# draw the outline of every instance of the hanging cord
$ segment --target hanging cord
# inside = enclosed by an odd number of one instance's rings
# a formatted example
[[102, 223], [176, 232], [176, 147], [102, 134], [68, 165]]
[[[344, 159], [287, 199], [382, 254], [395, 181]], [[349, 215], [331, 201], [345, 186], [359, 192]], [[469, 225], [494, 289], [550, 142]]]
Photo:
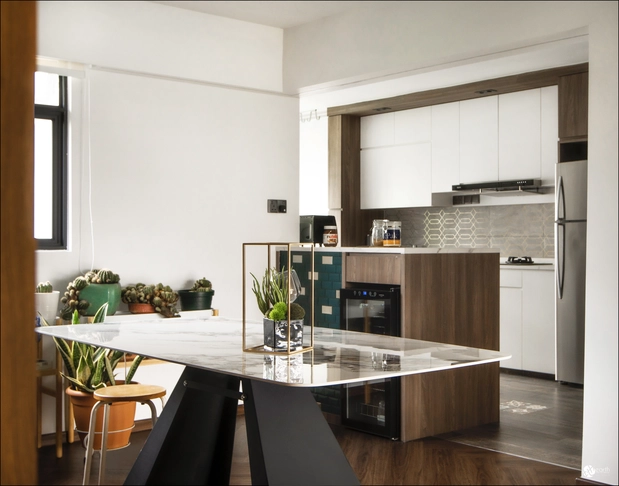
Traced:
[[88, 154], [87, 152], [88, 176], [88, 194], [89, 216], [91, 243], [91, 260], [90, 271], [94, 269], [95, 248], [94, 233], [94, 225], [92, 205], [92, 172], [91, 149], [91, 93], [90, 78], [86, 70], [87, 76], [86, 75], [87, 84], [87, 124], [88, 128], [87, 137]]

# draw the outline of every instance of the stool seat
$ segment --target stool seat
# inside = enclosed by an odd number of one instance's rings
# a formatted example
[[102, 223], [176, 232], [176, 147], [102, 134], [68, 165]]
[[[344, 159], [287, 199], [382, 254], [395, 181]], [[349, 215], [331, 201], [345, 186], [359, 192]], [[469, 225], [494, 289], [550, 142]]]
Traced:
[[156, 385], [132, 384], [124, 384], [105, 387], [96, 390], [93, 395], [96, 400], [110, 403], [128, 401], [134, 401], [138, 402], [160, 398], [166, 395], [166, 388]]
[[110, 408], [114, 403], [121, 402], [138, 402], [150, 406], [153, 428], [157, 420], [157, 412], [154, 404], [152, 400], [157, 398], [161, 399], [162, 405], [165, 405], [165, 400], [166, 390], [163, 386], [138, 384], [135, 384], [128, 384], [108, 386], [97, 390], [92, 394], [96, 401], [91, 412], [90, 423], [87, 441], [83, 481], [83, 485], [89, 484], [90, 475], [93, 452], [94, 435], [97, 410], [102, 406], [104, 407], [99, 471], [99, 484], [104, 483], [104, 477], [106, 460], [109, 417], [109, 412]]

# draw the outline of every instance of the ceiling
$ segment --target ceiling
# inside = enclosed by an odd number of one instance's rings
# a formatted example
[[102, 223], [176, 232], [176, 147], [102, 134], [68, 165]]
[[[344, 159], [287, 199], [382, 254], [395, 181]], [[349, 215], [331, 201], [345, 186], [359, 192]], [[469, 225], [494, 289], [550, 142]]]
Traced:
[[154, 1], [154, 3], [244, 21], [284, 29], [293, 27], [351, 10], [376, 4], [383, 4], [387, 2], [361, 1]]

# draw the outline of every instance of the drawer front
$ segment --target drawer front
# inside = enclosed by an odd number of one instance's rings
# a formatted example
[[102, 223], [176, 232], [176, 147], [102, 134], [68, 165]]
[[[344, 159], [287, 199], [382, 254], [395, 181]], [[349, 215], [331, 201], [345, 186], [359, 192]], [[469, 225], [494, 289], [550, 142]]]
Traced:
[[518, 270], [506, 270], [500, 269], [500, 287], [517, 288], [522, 288], [522, 271]]
[[346, 258], [345, 271], [345, 282], [373, 283], [380, 284], [400, 285], [401, 279], [401, 269], [402, 255], [368, 254], [348, 254]]

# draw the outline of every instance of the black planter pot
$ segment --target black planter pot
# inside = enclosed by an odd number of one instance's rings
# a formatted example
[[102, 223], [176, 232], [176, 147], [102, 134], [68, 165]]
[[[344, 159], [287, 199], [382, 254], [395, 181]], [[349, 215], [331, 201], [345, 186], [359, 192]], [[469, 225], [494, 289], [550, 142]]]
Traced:
[[180, 298], [181, 310], [187, 311], [196, 310], [202, 310], [211, 309], [212, 298], [214, 294], [214, 290], [203, 292], [196, 292], [188, 290], [179, 290], [178, 293]]

